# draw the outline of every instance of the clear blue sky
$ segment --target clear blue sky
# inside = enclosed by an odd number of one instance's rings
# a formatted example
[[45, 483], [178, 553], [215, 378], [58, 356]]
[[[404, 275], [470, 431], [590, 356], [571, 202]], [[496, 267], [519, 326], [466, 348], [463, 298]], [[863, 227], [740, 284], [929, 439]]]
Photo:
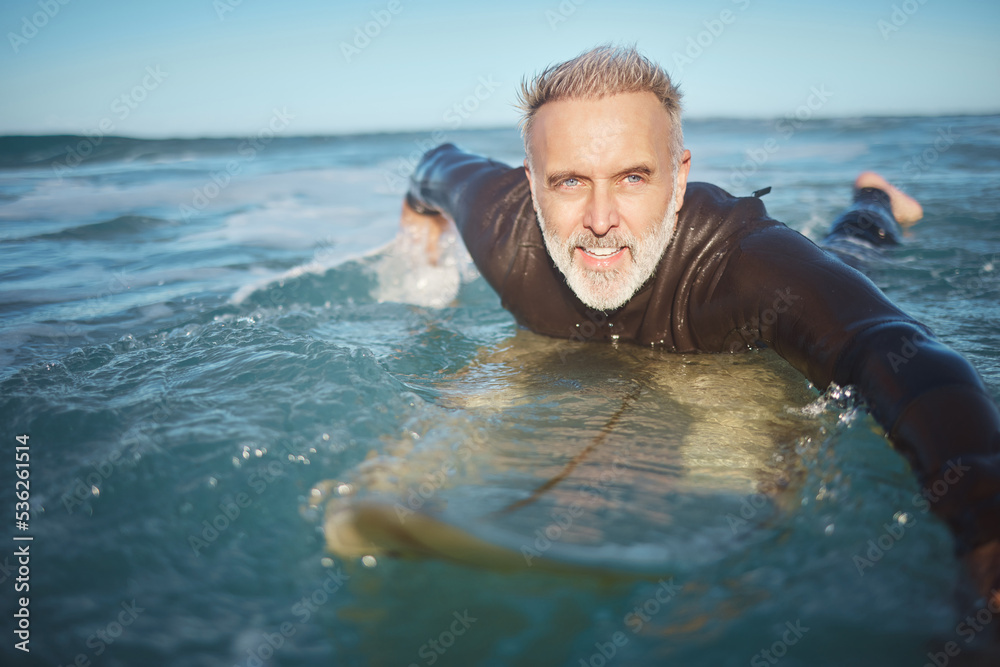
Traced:
[[1000, 113], [1000, 3], [993, 0], [851, 0], [815, 2], [784, 0], [716, 0], [707, 2], [563, 0], [487, 3], [416, 0], [331, 1], [307, 0], [184, 0], [140, 2], [133, 0], [4, 0], [0, 13], [0, 134], [85, 133], [111, 127], [114, 134], [145, 137], [236, 136], [258, 131], [270, 121], [275, 107], [294, 116], [281, 132], [293, 135], [513, 125], [518, 117], [512, 105], [520, 78], [601, 42], [635, 43], [649, 56], [663, 63], [683, 88], [688, 117], [779, 117], [796, 112], [816, 88], [827, 98], [813, 115]]

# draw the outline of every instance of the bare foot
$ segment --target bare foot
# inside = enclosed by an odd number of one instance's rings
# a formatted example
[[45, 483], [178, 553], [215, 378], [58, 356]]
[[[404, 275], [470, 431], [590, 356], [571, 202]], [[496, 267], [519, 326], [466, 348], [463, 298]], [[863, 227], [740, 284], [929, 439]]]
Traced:
[[886, 192], [889, 196], [893, 215], [896, 221], [903, 227], [909, 227], [917, 223], [923, 216], [923, 208], [916, 200], [892, 185], [882, 176], [874, 172], [868, 171], [862, 173], [855, 179], [854, 189], [875, 188]]

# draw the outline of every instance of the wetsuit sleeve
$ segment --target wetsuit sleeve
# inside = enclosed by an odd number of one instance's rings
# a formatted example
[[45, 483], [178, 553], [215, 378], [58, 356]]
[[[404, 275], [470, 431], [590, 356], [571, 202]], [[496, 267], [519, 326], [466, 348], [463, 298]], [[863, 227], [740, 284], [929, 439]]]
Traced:
[[489, 159], [462, 151], [452, 144], [444, 144], [424, 154], [411, 177], [409, 190], [406, 196], [408, 204], [419, 212], [443, 214], [455, 223], [469, 252], [483, 277], [502, 297], [504, 281], [515, 260], [524, 226], [536, 224], [530, 197], [530, 191], [522, 168], [514, 168]]
[[744, 238], [735, 257], [719, 268], [719, 277], [705, 299], [729, 301], [728, 311], [738, 313], [736, 322], [715, 322], [713, 326], [735, 328], [746, 344], [768, 344], [821, 389], [832, 383], [857, 386], [893, 444], [907, 456], [925, 487], [948, 473], [953, 480], [958, 459], [984, 462], [959, 484], [949, 484], [949, 498], [933, 507], [968, 547], [1000, 536], [1000, 521], [989, 527], [969, 525], [981, 521], [983, 513], [970, 511], [974, 506], [996, 502], [1000, 488], [1000, 477], [994, 474], [1000, 448], [1000, 413], [979, 375], [965, 359], [936, 339], [928, 329], [893, 305], [867, 277], [816, 247], [812, 242], [781, 224], [756, 231]]

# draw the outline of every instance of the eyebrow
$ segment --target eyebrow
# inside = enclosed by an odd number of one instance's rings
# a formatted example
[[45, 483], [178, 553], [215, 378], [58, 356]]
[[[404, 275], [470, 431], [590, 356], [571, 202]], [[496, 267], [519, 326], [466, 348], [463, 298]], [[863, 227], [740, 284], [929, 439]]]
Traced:
[[[655, 170], [647, 164], [641, 163], [621, 170], [612, 175], [610, 179], [615, 180], [626, 175], [633, 174], [640, 174], [648, 177], [653, 174]], [[566, 170], [551, 173], [546, 176], [546, 184], [550, 187], [554, 187], [566, 179], [573, 178], [579, 180], [584, 180], [584, 177], [575, 172]]]

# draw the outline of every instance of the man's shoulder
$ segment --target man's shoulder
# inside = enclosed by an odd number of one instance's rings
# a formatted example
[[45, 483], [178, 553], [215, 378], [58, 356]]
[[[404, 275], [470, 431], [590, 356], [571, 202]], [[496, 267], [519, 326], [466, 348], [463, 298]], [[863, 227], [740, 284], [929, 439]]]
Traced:
[[719, 186], [704, 182], [688, 182], [683, 205], [678, 213], [678, 226], [679, 236], [686, 245], [703, 248], [713, 246], [718, 250], [720, 245], [731, 247], [742, 238], [761, 230], [773, 227], [785, 227], [769, 216], [763, 203], [758, 196], [734, 196]]
[[745, 218], [767, 217], [766, 209], [759, 196], [736, 196], [716, 185], [705, 182], [689, 182], [686, 189], [683, 206], [681, 212], [687, 211], [689, 215], [695, 214], [729, 215], [737, 214]]

